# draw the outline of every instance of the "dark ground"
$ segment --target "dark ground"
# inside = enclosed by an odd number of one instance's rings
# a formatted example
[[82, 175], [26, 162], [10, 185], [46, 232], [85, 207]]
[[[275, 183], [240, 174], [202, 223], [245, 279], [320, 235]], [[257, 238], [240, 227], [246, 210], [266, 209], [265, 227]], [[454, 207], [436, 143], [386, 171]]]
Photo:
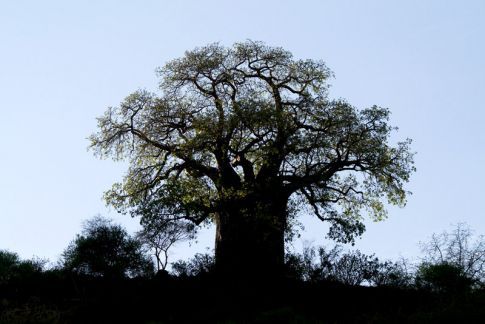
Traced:
[[196, 278], [192, 277], [182, 278], [166, 277], [151, 279], [128, 279], [110, 280], [52, 273], [45, 273], [36, 278], [0, 284], [0, 323], [201, 323], [205, 322], [216, 323], [431, 323], [485, 323], [485, 290], [459, 294], [439, 294], [413, 289], [362, 287], [351, 287], [328, 282], [308, 283], [288, 280], [270, 283], [253, 281], [248, 282], [231, 280], [221, 283], [208, 276]]

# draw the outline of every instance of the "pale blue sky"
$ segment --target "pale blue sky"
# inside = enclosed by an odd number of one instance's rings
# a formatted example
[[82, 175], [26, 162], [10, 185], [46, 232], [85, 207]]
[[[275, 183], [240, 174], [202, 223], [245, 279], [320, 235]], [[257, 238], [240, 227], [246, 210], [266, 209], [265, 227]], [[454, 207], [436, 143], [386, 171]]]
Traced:
[[[99, 213], [113, 218], [134, 231], [137, 221], [108, 210], [101, 199], [102, 193], [121, 177], [125, 166], [108, 160], [96, 160], [88, 150], [86, 137], [96, 129], [95, 117], [101, 115], [109, 105], [116, 105], [128, 94], [140, 88], [156, 90], [155, 68], [195, 47], [218, 41], [225, 45], [248, 39], [259, 40], [288, 49], [297, 57], [323, 59], [336, 74], [330, 96], [345, 98], [355, 106], [366, 107], [374, 104], [391, 108], [392, 124], [400, 127], [395, 139], [413, 138], [417, 170], [408, 187], [413, 193], [404, 209], [390, 208], [388, 220], [380, 223], [369, 223], [362, 239], [357, 241], [356, 248], [386, 258], [419, 256], [417, 244], [433, 233], [450, 228], [450, 224], [465, 220], [479, 233], [485, 233], [484, 191], [485, 137], [483, 130], [485, 115], [485, 1], [478, 1], [241, 1], [19, 1], [0, 1], [0, 209], [0, 249], [16, 250], [22, 257], [41, 256], [55, 260], [80, 228], [81, 221]], [[306, 228], [303, 238], [321, 243], [325, 227], [304, 216]], [[209, 230], [197, 246], [177, 248], [173, 257], [185, 257], [210, 245], [213, 239]]]

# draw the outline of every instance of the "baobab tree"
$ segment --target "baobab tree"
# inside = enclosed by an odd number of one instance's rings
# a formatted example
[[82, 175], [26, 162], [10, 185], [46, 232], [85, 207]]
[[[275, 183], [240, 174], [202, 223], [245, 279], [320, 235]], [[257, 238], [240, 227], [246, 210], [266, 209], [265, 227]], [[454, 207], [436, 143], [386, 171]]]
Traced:
[[281, 48], [268, 46], [259, 42], [247, 41], [228, 48], [214, 44], [188, 51], [181, 58], [172, 60], [159, 69], [160, 93], [156, 94], [141, 90], [129, 95], [118, 107], [110, 107], [98, 121], [98, 131], [91, 136], [91, 147], [98, 156], [129, 161], [129, 168], [123, 180], [106, 193], [106, 201], [120, 211], [147, 219], [166, 221], [188, 220], [198, 225], [208, 222], [216, 224], [215, 253], [217, 270], [221, 273], [264, 271], [271, 274], [280, 271], [284, 260], [284, 237], [298, 211], [310, 211], [319, 219], [330, 224], [329, 237], [347, 243], [364, 232], [363, 218], [364, 212], [376, 221], [386, 218], [385, 202], [404, 206], [407, 193], [404, 187], [414, 169], [409, 139], [391, 145], [388, 140], [394, 128], [388, 125], [390, 110], [376, 106], [359, 110], [342, 99], [333, 100], [328, 97], [328, 81], [333, 75], [322, 61], [294, 59], [291, 53]]

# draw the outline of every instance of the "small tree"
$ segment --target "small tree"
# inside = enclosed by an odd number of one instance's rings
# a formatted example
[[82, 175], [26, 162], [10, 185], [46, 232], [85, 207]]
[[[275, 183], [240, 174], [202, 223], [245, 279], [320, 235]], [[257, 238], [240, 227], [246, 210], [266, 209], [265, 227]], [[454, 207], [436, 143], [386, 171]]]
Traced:
[[147, 275], [153, 273], [153, 264], [149, 256], [143, 254], [142, 244], [134, 238], [130, 237], [126, 231], [119, 225], [113, 224], [111, 220], [97, 216], [83, 224], [84, 225], [82, 234], [77, 236], [70, 244], [63, 254], [63, 262], [64, 268], [77, 273], [95, 276], [115, 278], [130, 277]]
[[476, 283], [485, 282], [485, 237], [481, 235], [475, 238], [473, 232], [467, 224], [458, 223], [452, 232], [443, 232], [439, 234], [433, 234], [429, 242], [421, 243], [421, 248], [425, 255], [423, 261], [423, 267], [427, 267], [430, 265], [442, 265], [447, 268], [453, 267], [459, 270], [462, 275], [469, 278]]
[[136, 234], [136, 238], [147, 248], [151, 251], [156, 260], [157, 271], [165, 270], [168, 264], [169, 250], [175, 243], [188, 240], [194, 237], [195, 233], [194, 225], [190, 223], [181, 221], [173, 221], [169, 222], [168, 221], [152, 224], [143, 224], [143, 229]]

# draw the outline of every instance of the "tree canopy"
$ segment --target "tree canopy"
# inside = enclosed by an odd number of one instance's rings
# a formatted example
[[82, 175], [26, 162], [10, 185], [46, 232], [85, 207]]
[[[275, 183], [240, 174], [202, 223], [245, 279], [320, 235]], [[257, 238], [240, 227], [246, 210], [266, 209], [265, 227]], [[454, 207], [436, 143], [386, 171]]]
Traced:
[[[257, 232], [290, 230], [295, 211], [307, 210], [330, 225], [329, 237], [347, 243], [364, 232], [363, 211], [367, 211], [373, 220], [386, 218], [385, 202], [402, 206], [406, 203], [407, 192], [404, 187], [414, 169], [409, 139], [390, 145], [389, 140], [394, 127], [389, 125], [389, 109], [376, 106], [358, 109], [342, 99], [329, 99], [328, 91], [331, 72], [322, 61], [294, 59], [291, 53], [279, 47], [271, 47], [259, 42], [247, 41], [228, 48], [217, 44], [197, 48], [159, 68], [160, 94], [139, 90], [130, 95], [117, 107], [110, 107], [98, 121], [98, 132], [91, 136], [91, 147], [98, 156], [129, 161], [129, 168], [123, 180], [106, 193], [106, 201], [120, 211], [143, 217], [141, 221], [162, 220], [186, 221], [198, 224], [215, 221], [218, 227], [216, 241]], [[271, 238], [261, 240], [282, 240], [279, 234]]]

